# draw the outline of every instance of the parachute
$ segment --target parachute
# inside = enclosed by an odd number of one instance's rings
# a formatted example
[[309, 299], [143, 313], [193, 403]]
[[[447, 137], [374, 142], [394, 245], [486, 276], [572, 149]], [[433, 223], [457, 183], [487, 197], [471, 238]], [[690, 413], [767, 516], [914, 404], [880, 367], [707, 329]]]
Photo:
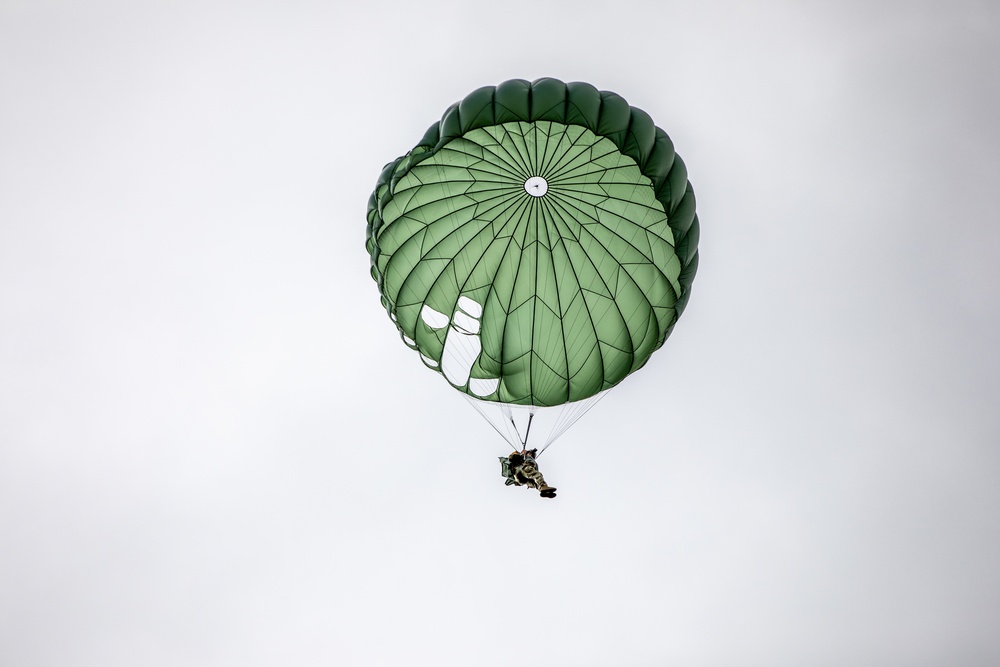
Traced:
[[548, 78], [533, 81], [515, 80], [480, 88], [447, 109], [412, 150], [384, 167], [368, 204], [366, 246], [383, 305], [405, 344], [471, 402], [516, 449], [548, 446], [610, 389], [643, 366], [670, 334], [687, 303], [698, 263], [699, 224], [687, 171], [666, 133], [620, 96], [585, 83], [566, 83]]

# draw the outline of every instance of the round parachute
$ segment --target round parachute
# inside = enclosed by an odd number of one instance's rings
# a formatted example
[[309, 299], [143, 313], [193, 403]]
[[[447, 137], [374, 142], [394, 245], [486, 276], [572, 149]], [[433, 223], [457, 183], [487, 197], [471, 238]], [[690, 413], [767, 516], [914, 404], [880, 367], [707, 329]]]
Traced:
[[[580, 412], [645, 363], [669, 335], [688, 300], [697, 267], [699, 226], [687, 171], [666, 133], [619, 95], [584, 84], [542, 79], [532, 82], [517, 80], [478, 89], [451, 107], [410, 152], [384, 167], [368, 204], [367, 248], [384, 307], [407, 345], [418, 352], [425, 365], [442, 374], [454, 388], [472, 398], [481, 412], [488, 404], [499, 408], [501, 422], [526, 407], [529, 425], [538, 408], [574, 404], [566, 413]], [[522, 445], [528, 435], [511, 419]]]

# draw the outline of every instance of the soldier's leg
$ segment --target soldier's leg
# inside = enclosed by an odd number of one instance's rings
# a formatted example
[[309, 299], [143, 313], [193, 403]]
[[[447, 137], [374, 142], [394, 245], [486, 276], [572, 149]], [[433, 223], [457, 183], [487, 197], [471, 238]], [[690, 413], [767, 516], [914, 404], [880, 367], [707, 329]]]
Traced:
[[522, 468], [524, 475], [529, 481], [528, 485], [537, 489], [541, 489], [547, 486], [543, 476], [537, 466], [530, 464], [525, 464]]

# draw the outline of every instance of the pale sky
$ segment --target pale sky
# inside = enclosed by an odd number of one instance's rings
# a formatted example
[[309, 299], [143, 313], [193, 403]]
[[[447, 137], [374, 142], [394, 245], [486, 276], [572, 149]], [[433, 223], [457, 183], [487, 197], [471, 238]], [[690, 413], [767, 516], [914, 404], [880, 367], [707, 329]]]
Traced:
[[[549, 667], [994, 665], [1000, 663], [1000, 279], [997, 192], [1000, 172], [1000, 7], [994, 2], [540, 2], [526, 3], [167, 2], [0, 0], [0, 663], [6, 667], [532, 665]], [[364, 247], [366, 202], [383, 165], [412, 148], [447, 106], [479, 86], [547, 76], [619, 92], [669, 133], [688, 167], [701, 221], [701, 262], [689, 306], [668, 343], [546, 452], [542, 469], [560, 493], [554, 502], [503, 484], [496, 458], [510, 448], [449, 385], [403, 345], [381, 306]]]

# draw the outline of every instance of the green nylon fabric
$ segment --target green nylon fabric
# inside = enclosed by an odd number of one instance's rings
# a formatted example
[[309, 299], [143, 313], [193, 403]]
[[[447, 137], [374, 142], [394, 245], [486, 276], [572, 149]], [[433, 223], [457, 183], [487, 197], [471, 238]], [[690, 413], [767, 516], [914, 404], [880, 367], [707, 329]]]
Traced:
[[415, 149], [386, 167], [369, 202], [367, 247], [383, 303], [407, 345], [419, 351], [426, 365], [443, 373], [456, 389], [487, 400], [524, 405], [550, 406], [585, 399], [613, 386], [642, 366], [668, 336], [686, 304], [697, 265], [698, 221], [686, 170], [666, 134], [618, 96], [589, 86], [544, 79], [531, 83], [519, 80], [477, 90], [449, 109]]

